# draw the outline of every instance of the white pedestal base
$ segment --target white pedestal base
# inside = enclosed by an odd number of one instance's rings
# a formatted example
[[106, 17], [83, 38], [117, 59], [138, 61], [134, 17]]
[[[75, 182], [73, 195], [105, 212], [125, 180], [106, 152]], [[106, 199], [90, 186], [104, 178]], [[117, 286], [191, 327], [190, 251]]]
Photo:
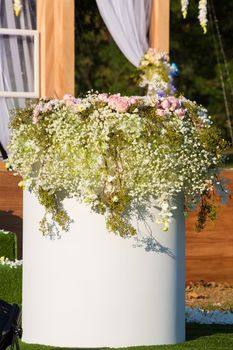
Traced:
[[78, 204], [73, 200], [66, 200], [65, 206], [71, 216], [75, 220], [70, 229], [60, 240], [52, 241], [42, 236], [38, 229], [38, 223], [42, 216], [44, 210], [32, 194], [24, 192], [24, 249], [23, 282], [23, 342], [34, 343], [65, 347], [97, 348], [102, 347], [122, 347], [142, 345], [170, 344], [185, 341], [185, 305], [184, 290], [185, 282], [184, 225], [183, 208], [181, 199], [169, 232], [163, 232], [155, 222], [139, 223], [139, 230], [144, 242], [137, 243], [134, 238], [122, 239], [106, 230], [104, 217], [90, 212], [88, 207]]

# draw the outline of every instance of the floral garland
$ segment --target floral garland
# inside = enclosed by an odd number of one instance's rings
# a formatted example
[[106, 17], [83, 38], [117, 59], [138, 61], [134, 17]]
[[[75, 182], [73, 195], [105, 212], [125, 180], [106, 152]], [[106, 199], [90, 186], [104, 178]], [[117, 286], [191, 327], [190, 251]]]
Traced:
[[[203, 29], [204, 33], [208, 32], [207, 31], [207, 0], [199, 0], [198, 9], [199, 7], [199, 13], [198, 17], [200, 24]], [[190, 0], [181, 0], [181, 8], [183, 16], [183, 18], [186, 18], [188, 9], [189, 1]]]
[[23, 177], [22, 186], [34, 192], [45, 209], [45, 215], [41, 222], [40, 228], [44, 235], [52, 236], [61, 229], [67, 230], [71, 221], [63, 206], [63, 199], [72, 197], [81, 202], [89, 204], [94, 212], [105, 215], [107, 228], [117, 234], [123, 236], [136, 234], [136, 230], [131, 224], [132, 217], [136, 217], [156, 203], [161, 209], [157, 222], [163, 225], [164, 231], [168, 230], [175, 206], [177, 193], [183, 191], [185, 195], [185, 209], [189, 210], [194, 208], [201, 196], [202, 198], [198, 227], [202, 229], [207, 218], [213, 219], [216, 211], [215, 198], [216, 189], [224, 195], [228, 195], [219, 177], [216, 169], [222, 159], [222, 153], [226, 146], [204, 108], [181, 96], [161, 96], [132, 97], [104, 94], [89, 94], [84, 98], [75, 98], [66, 94], [62, 100], [52, 100], [42, 99], [38, 102], [16, 112], [11, 124], [12, 136], [10, 146], [10, 157], [8, 165]]

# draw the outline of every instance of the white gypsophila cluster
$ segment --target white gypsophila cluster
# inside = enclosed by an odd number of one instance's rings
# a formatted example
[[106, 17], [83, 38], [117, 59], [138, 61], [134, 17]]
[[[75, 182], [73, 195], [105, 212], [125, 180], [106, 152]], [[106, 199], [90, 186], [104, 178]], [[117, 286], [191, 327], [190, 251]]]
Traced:
[[22, 266], [23, 261], [21, 260], [17, 260], [17, 259], [13, 261], [8, 258], [6, 258], [3, 256], [4, 257], [0, 257], [0, 265], [9, 266], [11, 268], [17, 268], [18, 266]]
[[148, 95], [156, 94], [157, 91], [167, 91], [169, 88], [169, 84], [162, 79], [160, 75], [156, 73], [154, 75], [152, 72], [151, 76], [147, 76], [147, 74], [145, 74], [141, 75], [139, 86], [142, 87], [147, 87], [147, 91]]
[[5, 231], [7, 230], [0, 229], [0, 233], [7, 234], [12, 233], [9, 231]]
[[[42, 188], [52, 194], [57, 193], [64, 193], [66, 197], [74, 197], [80, 201], [91, 205], [92, 209], [98, 211], [102, 205], [102, 212], [107, 214], [109, 209], [103, 201], [102, 196], [109, 197], [114, 204], [119, 202], [119, 180], [130, 201], [128, 205], [130, 216], [134, 216], [135, 202], [146, 203], [155, 199], [160, 207], [160, 214], [157, 221], [163, 225], [164, 230], [168, 229], [175, 207], [177, 193], [184, 192], [186, 199], [186, 205], [190, 208], [194, 207], [201, 193], [208, 187], [214, 186], [214, 177], [209, 169], [216, 167], [220, 160], [220, 155], [216, 156], [204, 147], [200, 139], [198, 128], [204, 130], [211, 127], [211, 121], [204, 108], [182, 97], [178, 98], [172, 97], [160, 98], [151, 96], [126, 98], [119, 95], [107, 96], [106, 94], [94, 95], [89, 94], [85, 99], [67, 98], [61, 101], [53, 100], [46, 102], [41, 101], [33, 110], [31, 123], [22, 123], [16, 128], [12, 130], [12, 137], [10, 147], [10, 162], [14, 168], [23, 178], [23, 185], [37, 193]], [[143, 118], [141, 114], [146, 107], [151, 107], [156, 110], [157, 120], [150, 122], [146, 114]], [[53, 232], [53, 222], [49, 220], [43, 222], [44, 232]], [[197, 122], [194, 123], [191, 117], [191, 110], [195, 111]], [[160, 126], [156, 130], [156, 122]], [[42, 135], [40, 139], [37, 135]]]
[[181, 9], [183, 17], [186, 18], [188, 9], [189, 1], [190, 0], [181, 0]]
[[199, 6], [198, 4], [199, 12], [198, 18], [200, 23], [200, 24], [203, 29], [204, 33], [208, 32], [207, 31], [207, 0], [199, 0]]

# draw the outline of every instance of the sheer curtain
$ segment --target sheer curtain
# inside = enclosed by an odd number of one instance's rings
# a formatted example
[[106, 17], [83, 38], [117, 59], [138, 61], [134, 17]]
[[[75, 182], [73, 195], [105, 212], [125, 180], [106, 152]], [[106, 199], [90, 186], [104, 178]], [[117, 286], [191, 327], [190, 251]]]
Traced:
[[[4, 35], [0, 35], [0, 91], [32, 91], [34, 83], [33, 50], [33, 40], [29, 37], [21, 37]], [[36, 0], [26, 0], [22, 1], [23, 7], [19, 16], [15, 16], [13, 8], [13, 1], [9, 0], [0, 0], [0, 28], [21, 29], [36, 29], [36, 14], [35, 10], [36, 6]], [[17, 107], [21, 107], [25, 105], [25, 99], [6, 98], [0, 97], [0, 141], [6, 151], [9, 140], [9, 125], [11, 110]]]
[[138, 66], [140, 60], [149, 46], [148, 39], [148, 35], [150, 15], [151, 0], [96, 0], [100, 13], [110, 33], [122, 52], [133, 65]]

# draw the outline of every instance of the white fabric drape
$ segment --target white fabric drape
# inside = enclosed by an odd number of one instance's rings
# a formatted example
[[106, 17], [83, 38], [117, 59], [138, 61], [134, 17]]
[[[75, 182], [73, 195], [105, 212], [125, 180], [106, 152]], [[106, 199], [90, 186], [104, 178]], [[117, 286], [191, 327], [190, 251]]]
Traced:
[[96, 0], [100, 13], [111, 35], [118, 46], [123, 53], [133, 65], [138, 66], [140, 60], [149, 46], [148, 41], [148, 34], [150, 15], [151, 0]]
[[[0, 90], [5, 91], [33, 91], [34, 80], [33, 51], [33, 40], [29, 37], [24, 37], [0, 35]], [[23, 7], [19, 17], [15, 16], [13, 8], [13, 1], [5, 0], [0, 0], [0, 28], [34, 29], [36, 25], [35, 6], [35, 0], [23, 0]], [[25, 99], [4, 98], [0, 97], [0, 142], [7, 151], [7, 145], [9, 142], [9, 123], [11, 110], [17, 107], [22, 107], [25, 103]]]

